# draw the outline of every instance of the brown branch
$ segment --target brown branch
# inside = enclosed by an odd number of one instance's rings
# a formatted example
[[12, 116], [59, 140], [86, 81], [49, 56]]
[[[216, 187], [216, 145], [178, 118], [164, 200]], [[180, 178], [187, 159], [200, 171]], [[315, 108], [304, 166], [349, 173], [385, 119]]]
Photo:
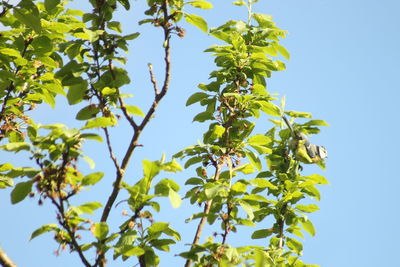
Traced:
[[282, 249], [284, 244], [283, 245], [284, 235], [284, 225], [285, 223], [284, 216], [287, 210], [287, 203], [284, 203], [280, 211], [280, 217], [277, 221], [277, 222], [279, 229], [278, 237], [279, 239], [279, 248]]
[[[134, 130], [136, 130], [138, 126], [137, 125], [135, 121], [133, 120], [132, 115], [131, 117], [127, 111], [126, 106], [123, 99], [120, 95], [118, 98], [121, 108], [122, 111], [125, 117], [128, 121]], [[117, 89], [118, 93], [119, 96], [119, 89]]]
[[0, 248], [0, 265], [4, 267], [17, 267], [17, 266], [8, 256], [2, 248]]
[[[119, 192], [122, 179], [131, 157], [136, 147], [139, 146], [138, 141], [141, 134], [144, 129], [151, 119], [158, 105], [167, 92], [169, 87], [171, 73], [170, 50], [169, 40], [170, 36], [170, 30], [164, 25], [164, 39], [166, 44], [164, 49], [165, 53], [164, 59], [165, 61], [165, 76], [164, 80], [163, 87], [160, 93], [156, 95], [154, 101], [149, 109], [140, 125], [137, 126], [130, 142], [127, 150], [121, 164], [121, 170], [123, 170], [122, 174], [118, 174], [114, 183], [112, 192], [104, 208], [101, 218], [101, 222], [106, 222], [108, 218], [111, 208], [117, 197]], [[166, 17], [168, 17], [168, 7], [167, 0], [165, 0], [163, 5], [164, 15]]]
[[222, 239], [222, 244], [225, 244], [227, 239], [227, 237], [231, 230], [230, 223], [231, 213], [232, 209], [231, 205], [228, 200], [227, 207], [227, 213], [226, 218], [223, 219], [224, 223], [224, 233], [222, 234], [223, 240]]
[[[197, 245], [199, 241], [206, 222], [207, 221], [207, 217], [210, 211], [213, 202], [212, 198], [205, 203], [203, 216], [200, 221], [197, 227], [197, 229], [192, 243], [191, 248], [192, 249]], [[216, 182], [219, 178], [220, 173], [222, 166], [222, 164], [217, 164], [216, 167], [214, 179]], [[192, 259], [187, 259], [186, 264], [185, 262], [185, 267], [190, 267], [192, 263]]]
[[[121, 98], [119, 99], [123, 113], [133, 127], [134, 133], [124, 156], [120, 167], [117, 171], [116, 178], [114, 182], [112, 191], [104, 207], [101, 217], [101, 222], [106, 222], [109, 216], [111, 210], [119, 194], [123, 177], [130, 160], [136, 147], [139, 146], [138, 141], [142, 132], [151, 119], [160, 102], [167, 92], [169, 87], [171, 72], [170, 49], [170, 45], [169, 41], [170, 35], [170, 30], [167, 25], [168, 11], [168, 4], [167, 0], [164, 0], [163, 6], [164, 18], [165, 18], [163, 27], [164, 33], [164, 45], [165, 76], [162, 89], [160, 93], [156, 92], [155, 97], [151, 106], [147, 112], [142, 122], [138, 125], [133, 121], [127, 112], [124, 104]], [[97, 258], [95, 266], [99, 265], [101, 266], [105, 266], [105, 253], [101, 252]], [[112, 64], [108, 66], [112, 69]]]

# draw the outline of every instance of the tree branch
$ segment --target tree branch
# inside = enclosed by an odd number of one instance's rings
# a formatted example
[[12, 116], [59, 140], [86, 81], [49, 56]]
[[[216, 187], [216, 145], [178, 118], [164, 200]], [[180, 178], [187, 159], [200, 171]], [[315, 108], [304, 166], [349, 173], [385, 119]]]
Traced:
[[[199, 241], [206, 222], [207, 221], [207, 217], [210, 211], [213, 202], [212, 198], [205, 203], [203, 216], [200, 221], [197, 228], [192, 244], [191, 249], [192, 249], [197, 245]], [[220, 173], [222, 166], [222, 164], [217, 164], [216, 167], [214, 179], [216, 182], [219, 178]], [[185, 267], [190, 267], [192, 263], [192, 259], [187, 259], [186, 264], [185, 262]]]
[[17, 266], [8, 256], [2, 248], [0, 248], [0, 264], [4, 267], [17, 267]]
[[148, 64], [150, 76], [151, 81], [153, 84], [155, 95], [158, 95], [159, 93], [157, 82], [154, 75], [152, 67], [152, 64], [150, 63]]
[[[169, 87], [171, 73], [170, 50], [169, 40], [170, 36], [170, 30], [167, 26], [167, 22], [166, 21], [163, 28], [164, 32], [164, 43], [166, 44], [164, 50], [165, 72], [165, 76], [163, 85], [162, 89], [160, 93], [155, 95], [155, 98], [151, 106], [147, 112], [142, 122], [136, 128], [133, 135], [121, 164], [121, 170], [124, 171], [117, 175], [114, 183], [112, 192], [108, 199], [103, 211], [101, 218], [101, 222], [106, 222], [112, 207], [119, 193], [122, 180], [125, 171], [136, 147], [139, 146], [138, 141], [141, 134], [144, 129], [151, 119], [158, 105], [167, 92]], [[168, 16], [168, 5], [167, 0], [165, 0], [163, 5], [164, 17], [167, 18]]]

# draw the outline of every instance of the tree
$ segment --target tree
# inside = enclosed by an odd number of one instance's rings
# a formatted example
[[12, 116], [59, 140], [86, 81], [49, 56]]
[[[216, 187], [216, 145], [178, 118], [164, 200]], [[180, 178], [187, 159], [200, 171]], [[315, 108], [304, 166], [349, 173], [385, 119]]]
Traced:
[[[253, 6], [258, 0], [238, 1], [232, 3], [247, 10], [248, 21], [232, 20], [210, 30], [206, 21], [201, 16], [186, 12], [187, 6], [208, 10], [213, 7], [210, 2], [199, 0], [185, 2], [181, 0], [147, 0], [148, 8], [139, 24], [150, 24], [161, 29], [164, 64], [164, 72], [161, 78], [156, 76], [152, 64], [148, 64], [149, 82], [153, 89], [153, 97], [147, 110], [141, 110], [124, 90], [131, 81], [130, 76], [124, 66], [130, 42], [134, 41], [141, 33], [124, 33], [114, 14], [119, 6], [129, 11], [133, 3], [127, 0], [89, 0], [94, 12], [89, 13], [69, 8], [68, 1], [56, 0], [35, 1], [23, 0], [16, 4], [1, 2], [0, 22], [9, 29], [2, 32], [0, 39], [1, 72], [0, 81], [0, 97], [1, 149], [30, 159], [33, 166], [23, 167], [4, 162], [0, 166], [0, 188], [13, 187], [10, 197], [13, 204], [21, 202], [28, 196], [37, 199], [39, 205], [45, 201], [52, 203], [56, 213], [56, 222], [43, 225], [31, 234], [31, 239], [50, 231], [61, 249], [67, 248], [79, 257], [84, 266], [104, 266], [115, 258], [139, 262], [140, 266], [157, 266], [161, 261], [156, 251], [170, 251], [170, 246], [181, 240], [180, 232], [172, 228], [170, 222], [155, 222], [154, 218], [160, 209], [160, 198], [167, 197], [174, 208], [181, 206], [180, 184], [173, 179], [156, 179], [161, 172], [175, 173], [184, 169], [189, 173], [194, 166], [196, 174], [185, 181], [188, 188], [184, 196], [197, 211], [186, 221], [198, 220], [192, 243], [188, 250], [180, 253], [185, 260], [185, 266], [235, 266], [239, 264], [254, 266], [308, 266], [299, 259], [303, 249], [302, 244], [295, 236], [303, 238], [303, 230], [314, 236], [316, 230], [306, 214], [318, 210], [318, 205], [302, 202], [307, 196], [319, 200], [321, 195], [315, 185], [328, 184], [322, 175], [302, 175], [303, 163], [317, 163], [321, 168], [325, 167], [323, 159], [304, 161], [298, 154], [299, 146], [307, 144], [302, 136], [319, 133], [319, 126], [328, 126], [323, 120], [309, 120], [303, 123], [285, 125], [285, 115], [291, 117], [291, 124], [295, 118], [312, 118], [309, 112], [285, 111], [285, 98], [279, 99], [266, 88], [266, 80], [273, 71], [285, 70], [285, 65], [278, 57], [289, 59], [289, 52], [278, 42], [286, 33], [275, 25], [270, 16], [253, 12]], [[143, 176], [135, 181], [123, 179], [134, 152], [141, 147], [140, 138], [170, 88], [171, 68], [171, 40], [176, 37], [185, 38], [184, 21], [215, 37], [218, 44], [207, 49], [215, 58], [216, 69], [210, 73], [210, 82], [198, 84], [200, 90], [188, 98], [186, 106], [199, 103], [203, 109], [192, 121], [208, 124], [201, 143], [188, 147], [177, 153], [169, 160], [163, 155], [160, 160], [142, 160]], [[109, 177], [110, 191], [104, 200], [93, 194], [91, 202], [76, 203], [82, 190], [95, 186], [105, 175], [101, 167], [86, 175], [81, 170], [81, 162], [85, 161], [94, 168], [94, 162], [84, 154], [86, 140], [98, 141], [100, 149], [106, 149], [115, 173], [115, 177]], [[56, 124], [40, 125], [29, 112], [46, 104], [54, 107], [59, 97], [66, 97], [70, 106], [76, 107], [76, 120], [81, 121], [80, 129], [68, 128], [63, 120]], [[249, 238], [265, 240], [262, 246], [251, 245], [250, 240], [243, 240], [243, 246], [234, 247], [228, 243], [228, 236], [240, 231], [240, 227], [257, 227]], [[126, 138], [122, 154], [112, 141], [111, 130], [124, 122], [129, 124], [131, 132]], [[116, 225], [110, 223], [109, 216], [116, 204], [126, 206], [127, 219]], [[216, 235], [201, 243], [202, 233], [207, 224], [214, 229]], [[255, 130], [257, 119], [265, 117], [269, 115], [271, 124]], [[0, 262], [6, 266], [14, 266], [4, 252], [0, 251]], [[23, 182], [15, 183], [16, 177], [23, 177]], [[121, 199], [121, 191], [128, 197]], [[184, 168], [179, 164], [185, 159]]]

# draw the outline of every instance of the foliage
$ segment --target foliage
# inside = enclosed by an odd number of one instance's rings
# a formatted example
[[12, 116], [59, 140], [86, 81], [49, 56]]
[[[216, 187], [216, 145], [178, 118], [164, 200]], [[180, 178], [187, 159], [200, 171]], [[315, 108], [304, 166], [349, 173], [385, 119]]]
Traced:
[[[29, 196], [52, 203], [56, 212], [56, 222], [43, 225], [31, 234], [31, 239], [50, 231], [61, 249], [67, 247], [78, 255], [84, 266], [105, 266], [107, 261], [121, 257], [125, 261], [135, 256], [141, 266], [156, 266], [161, 262], [156, 250], [170, 251], [170, 247], [181, 239], [180, 233], [172, 228], [169, 222], [154, 222], [154, 213], [160, 210], [159, 198], [167, 197], [175, 209], [181, 206], [180, 185], [172, 179], [154, 180], [160, 172], [174, 173], [183, 170], [177, 160], [185, 160], [184, 169], [194, 166], [196, 175], [187, 179], [185, 183], [189, 188], [184, 196], [194, 207], [200, 205], [204, 209], [193, 214], [186, 222], [199, 219], [193, 242], [188, 250], [180, 254], [186, 261], [186, 266], [234, 266], [240, 264], [248, 266], [310, 266], [301, 262], [303, 231], [315, 236], [315, 227], [306, 215], [318, 210], [318, 206], [304, 199], [309, 197], [319, 201], [320, 195], [316, 186], [329, 183], [319, 174], [304, 175], [300, 160], [290, 148], [292, 135], [281, 119], [285, 114], [293, 118], [311, 118], [311, 114], [305, 112], [285, 111], [285, 98], [279, 99], [267, 90], [267, 80], [273, 72], [285, 69], [285, 64], [279, 60], [280, 56], [289, 59], [289, 52], [278, 42], [286, 33], [275, 25], [270, 16], [252, 12], [252, 6], [258, 0], [234, 1], [234, 5], [247, 7], [248, 22], [231, 20], [218, 27], [209, 29], [207, 21], [198, 15], [185, 12], [186, 6], [208, 10], [214, 6], [205, 0], [147, 0], [148, 8], [139, 24], [151, 24], [162, 30], [165, 65], [165, 79], [159, 85], [149, 63], [150, 81], [154, 90], [154, 97], [146, 111], [128, 103], [130, 96], [122, 93], [122, 88], [132, 82], [124, 66], [126, 59], [122, 55], [128, 51], [128, 44], [141, 33], [123, 34], [121, 23], [114, 18], [118, 5], [129, 11], [133, 2], [126, 0], [89, 0], [94, 12], [86, 13], [68, 8], [68, 0], [48, 0], [40, 1], [22, 0], [16, 6], [3, 1], [1, 5], [0, 21], [7, 29], [0, 34], [0, 149], [30, 158], [34, 166], [22, 168], [5, 162], [0, 165], [0, 188], [12, 187], [11, 202], [17, 204]], [[211, 53], [217, 68], [210, 73], [210, 82], [198, 84], [200, 90], [187, 99], [187, 106], [199, 103], [203, 109], [192, 121], [209, 124], [201, 143], [188, 147], [179, 152], [168, 162], [164, 155], [157, 161], [142, 160], [143, 177], [131, 184], [124, 180], [125, 173], [143, 131], [153, 116], [160, 102], [168, 92], [171, 72], [170, 43], [172, 36], [185, 37], [185, 30], [177, 24], [183, 20], [214, 36], [220, 44], [212, 46], [205, 51]], [[104, 176], [99, 167], [93, 173], [83, 174], [80, 170], [80, 162], [85, 161], [94, 169], [94, 162], [84, 154], [82, 144], [87, 140], [95, 140], [107, 150], [116, 174], [104, 206], [95, 198], [90, 202], [73, 205], [71, 201], [83, 190], [95, 186]], [[70, 106], [84, 103], [83, 107], [76, 111], [76, 120], [83, 122], [79, 129], [71, 129], [62, 124], [42, 125], [30, 118], [30, 111], [45, 104], [55, 107], [57, 97], [65, 97]], [[109, 129], [118, 126], [121, 120], [127, 120], [133, 132], [126, 141], [126, 152], [120, 159], [115, 155]], [[109, 215], [121, 191], [126, 192], [127, 219], [115, 229], [108, 222]], [[241, 227], [254, 227], [251, 239], [264, 239], [265, 246], [246, 245], [246, 239], [239, 248], [228, 244], [228, 237], [239, 231]], [[323, 120], [310, 120], [294, 126], [304, 134], [315, 134], [319, 132], [318, 126], [327, 126]], [[212, 226], [216, 234], [201, 244], [201, 235], [206, 223]], [[264, 119], [267, 115], [272, 125], [262, 121], [261, 133], [255, 131], [257, 119]], [[15, 184], [16, 177], [23, 177], [23, 181]], [[95, 213], [101, 217], [99, 221], [93, 220]], [[272, 225], [268, 225], [267, 219], [273, 219]]]

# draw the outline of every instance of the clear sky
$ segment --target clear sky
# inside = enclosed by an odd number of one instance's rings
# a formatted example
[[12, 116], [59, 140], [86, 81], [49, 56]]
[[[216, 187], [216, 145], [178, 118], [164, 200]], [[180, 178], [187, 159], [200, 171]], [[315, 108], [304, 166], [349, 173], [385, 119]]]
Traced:
[[[288, 37], [282, 42], [291, 53], [291, 59], [287, 64], [287, 70], [273, 75], [269, 82], [269, 91], [287, 96], [287, 109], [311, 112], [315, 118], [326, 120], [331, 126], [324, 129], [313, 141], [328, 148], [327, 171], [323, 173], [332, 185], [321, 187], [322, 199], [319, 205], [321, 209], [310, 217], [317, 229], [316, 237], [306, 236], [303, 261], [327, 267], [355, 267], [400, 266], [397, 259], [400, 235], [398, 224], [400, 218], [398, 204], [400, 182], [398, 153], [400, 146], [394, 141], [400, 129], [398, 124], [400, 89], [400, 14], [400, 2], [396, 0], [335, 0], [261, 0], [255, 7], [256, 12], [271, 14], [279, 27], [288, 31]], [[173, 74], [170, 92], [146, 130], [141, 141], [145, 145], [136, 154], [127, 175], [133, 179], [141, 174], [140, 161], [144, 158], [154, 160], [159, 158], [164, 151], [170, 156], [184, 147], [195, 143], [202, 135], [205, 126], [191, 122], [194, 115], [199, 111], [198, 107], [185, 108], [186, 98], [196, 91], [196, 84], [207, 81], [208, 75], [214, 68], [211, 55], [201, 52], [216, 41], [190, 25], [185, 25], [187, 37], [173, 40]], [[29, 242], [30, 233], [42, 224], [55, 222], [53, 206], [47, 205], [37, 207], [35, 199], [28, 199], [12, 207], [9, 200], [9, 190], [2, 190], [0, 194], [0, 206], [2, 213], [0, 224], [0, 244], [20, 267], [54, 267], [79, 266], [78, 256], [65, 252], [57, 257], [51, 254], [57, 247], [50, 234], [41, 236]], [[146, 33], [132, 43], [129, 57], [128, 70], [132, 76], [132, 84], [124, 90], [135, 95], [132, 103], [145, 108], [150, 102], [143, 101], [152, 93], [147, 71], [147, 63], [152, 62], [160, 80], [162, 68], [160, 39], [153, 36], [158, 30], [145, 26]], [[174, 209], [166, 202], [156, 220], [172, 220], [172, 226], [180, 230], [184, 238], [180, 245], [173, 247], [173, 254], [180, 253], [183, 245], [191, 241], [196, 223], [184, 224], [184, 220], [191, 212], [192, 207], [185, 204], [178, 210]], [[96, 160], [98, 170], [104, 170], [108, 175], [92, 192], [84, 192], [81, 199], [105, 198], [109, 193], [113, 172], [109, 161], [98, 144], [88, 143], [88, 155]], [[247, 13], [244, 9], [230, 5], [230, 1], [216, 0], [214, 10], [196, 12], [205, 16], [210, 22], [210, 26], [217, 26], [230, 19], [245, 19]], [[66, 119], [66, 124], [72, 127], [80, 127], [79, 123], [72, 121], [72, 109], [65, 106], [65, 100], [59, 98], [60, 108], [56, 110], [45, 108], [37, 110], [34, 115], [38, 122], [48, 123]], [[145, 1], [132, 1], [132, 11], [128, 13], [121, 11], [119, 16], [127, 33], [141, 31], [136, 22]], [[129, 128], [124, 128], [113, 131], [113, 142], [120, 148], [119, 155], [124, 151], [124, 140], [129, 137]], [[183, 259], [162, 254], [161, 267], [183, 266]], [[0, 157], [2, 162], [10, 159], [23, 165], [28, 161], [2, 153]], [[181, 182], [194, 171], [189, 170], [178, 175], [167, 176]], [[123, 221], [119, 207], [112, 215], [112, 221]], [[135, 262], [123, 263], [119, 261], [108, 266], [132, 266]], [[307, 167], [304, 172], [311, 173], [320, 170]], [[77, 1], [76, 7], [81, 7], [83, 1]], [[241, 240], [242, 236], [231, 236], [236, 240]]]

